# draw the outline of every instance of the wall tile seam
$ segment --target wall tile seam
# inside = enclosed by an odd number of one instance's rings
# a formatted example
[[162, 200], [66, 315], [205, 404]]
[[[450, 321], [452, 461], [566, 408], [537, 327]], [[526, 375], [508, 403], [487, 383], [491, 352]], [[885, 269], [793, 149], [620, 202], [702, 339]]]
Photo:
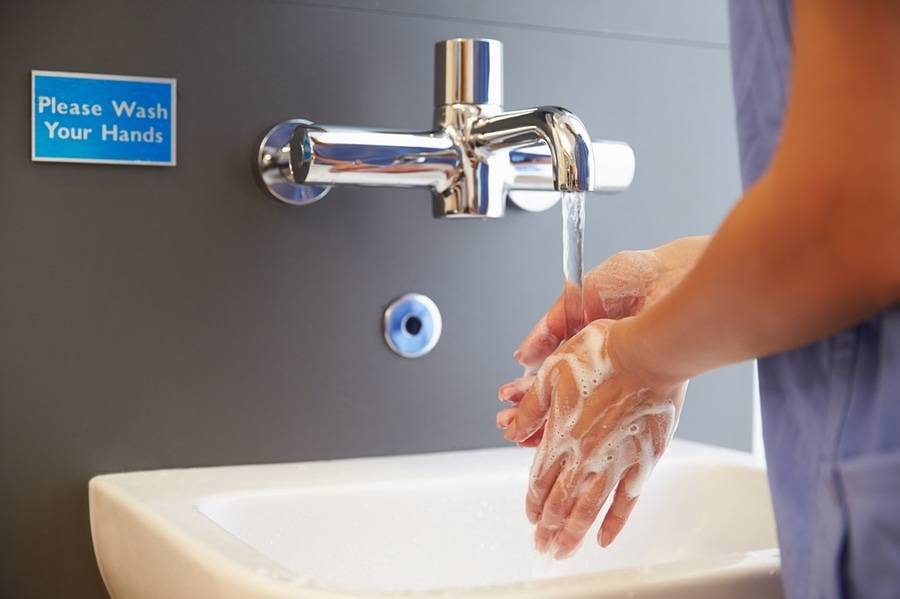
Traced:
[[526, 31], [535, 31], [573, 35], [583, 37], [594, 37], [613, 40], [637, 42], [725, 51], [729, 50], [729, 43], [666, 36], [613, 30], [570, 28], [557, 26], [507, 22], [488, 19], [469, 18], [456, 16], [414, 12], [391, 9], [369, 8], [336, 4], [328, 4], [303, 0], [266, 0], [272, 4], [279, 4], [331, 10], [339, 10], [364, 14], [412, 18], [486, 26], [501, 27]]

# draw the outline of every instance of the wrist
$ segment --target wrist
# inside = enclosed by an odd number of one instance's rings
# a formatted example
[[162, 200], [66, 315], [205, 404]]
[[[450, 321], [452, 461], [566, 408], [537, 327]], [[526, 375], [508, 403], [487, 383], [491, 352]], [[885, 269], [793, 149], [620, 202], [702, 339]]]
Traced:
[[663, 389], [680, 385], [691, 376], [676, 371], [668, 363], [668, 357], [655, 350], [649, 341], [653, 338], [642, 331], [644, 321], [639, 315], [612, 322], [608, 331], [607, 350], [614, 369], [618, 371], [626, 372], [638, 378], [651, 388]]

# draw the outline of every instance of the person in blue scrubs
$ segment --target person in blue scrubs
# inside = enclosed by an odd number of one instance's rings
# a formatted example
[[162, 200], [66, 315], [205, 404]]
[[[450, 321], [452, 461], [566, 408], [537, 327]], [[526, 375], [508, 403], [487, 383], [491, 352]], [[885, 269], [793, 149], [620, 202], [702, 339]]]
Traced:
[[[528, 496], [528, 516], [536, 525], [536, 546], [561, 558], [573, 552], [609, 496], [613, 499], [600, 527], [599, 540], [606, 547], [622, 529], [638, 497], [641, 482], [672, 436], [687, 380], [705, 371], [758, 356], [764, 437], [783, 566], [783, 583], [787, 597], [900, 597], [900, 1], [887, 0], [732, 0], [730, 12], [734, 83], [744, 193], [714, 236], [680, 239], [654, 250], [618, 253], [591, 272], [584, 282], [584, 330], [564, 342], [565, 314], [560, 300], [544, 315], [514, 355], [532, 374], [500, 387], [500, 398], [513, 404], [497, 416], [508, 440], [538, 448]], [[593, 454], [616, 450], [608, 468]]]

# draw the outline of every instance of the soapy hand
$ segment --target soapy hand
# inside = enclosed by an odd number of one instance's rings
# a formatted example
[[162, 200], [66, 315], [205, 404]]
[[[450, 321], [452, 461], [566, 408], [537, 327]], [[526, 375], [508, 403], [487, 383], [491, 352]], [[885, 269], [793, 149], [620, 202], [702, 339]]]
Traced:
[[636, 502], [642, 485], [671, 439], [680, 414], [686, 386], [685, 382], [651, 381], [647, 373], [638, 372], [624, 363], [617, 348], [630, 342], [617, 337], [615, 321], [597, 320], [586, 327], [546, 359], [505, 426], [505, 438], [522, 443], [543, 429], [532, 467], [526, 505], [527, 518], [536, 525], [535, 541], [538, 551], [550, 551], [559, 559], [573, 554], [611, 493], [613, 498], [599, 531], [598, 540], [603, 547], [608, 546], [622, 529]]
[[[685, 237], [651, 250], [625, 251], [615, 254], [585, 275], [583, 283], [583, 314], [585, 324], [597, 319], [618, 319], [635, 315], [670, 292], [693, 266], [708, 243], [708, 237]], [[563, 299], [561, 296], [533, 328], [514, 354], [515, 359], [527, 369], [537, 369], [548, 355], [558, 347], [565, 335], [565, 313]]]
[[[615, 254], [586, 275], [583, 282], [583, 322], [587, 324], [597, 319], [619, 319], [635, 315], [670, 292], [693, 266], [707, 244], [708, 237], [685, 237], [652, 250], [626, 251]], [[534, 380], [534, 372], [564, 339], [566, 326], [563, 300], [561, 296], [531, 330], [514, 354], [515, 359], [525, 367], [526, 375], [499, 387], [498, 396], [501, 401], [518, 404]], [[515, 407], [498, 412], [497, 425], [503, 429], [515, 415]], [[520, 444], [527, 447], [536, 446], [541, 440], [543, 431], [539, 428], [532, 437], [523, 440]]]

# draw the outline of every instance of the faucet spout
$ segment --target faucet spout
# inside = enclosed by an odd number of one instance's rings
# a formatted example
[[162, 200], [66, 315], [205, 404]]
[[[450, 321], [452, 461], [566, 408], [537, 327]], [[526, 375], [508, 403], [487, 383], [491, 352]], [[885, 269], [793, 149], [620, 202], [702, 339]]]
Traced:
[[415, 133], [308, 124], [296, 126], [290, 144], [290, 172], [295, 183], [306, 185], [332, 185], [343, 184], [396, 187], [443, 187], [455, 174], [459, 162], [458, 153], [451, 139], [441, 131]]
[[514, 150], [543, 143], [549, 147], [553, 168], [553, 188], [560, 191], [588, 191], [593, 189], [594, 168], [591, 139], [585, 126], [579, 118], [564, 108], [547, 106], [530, 109], [506, 112], [478, 118], [472, 125], [471, 140], [480, 154], [489, 155], [505, 150]]

